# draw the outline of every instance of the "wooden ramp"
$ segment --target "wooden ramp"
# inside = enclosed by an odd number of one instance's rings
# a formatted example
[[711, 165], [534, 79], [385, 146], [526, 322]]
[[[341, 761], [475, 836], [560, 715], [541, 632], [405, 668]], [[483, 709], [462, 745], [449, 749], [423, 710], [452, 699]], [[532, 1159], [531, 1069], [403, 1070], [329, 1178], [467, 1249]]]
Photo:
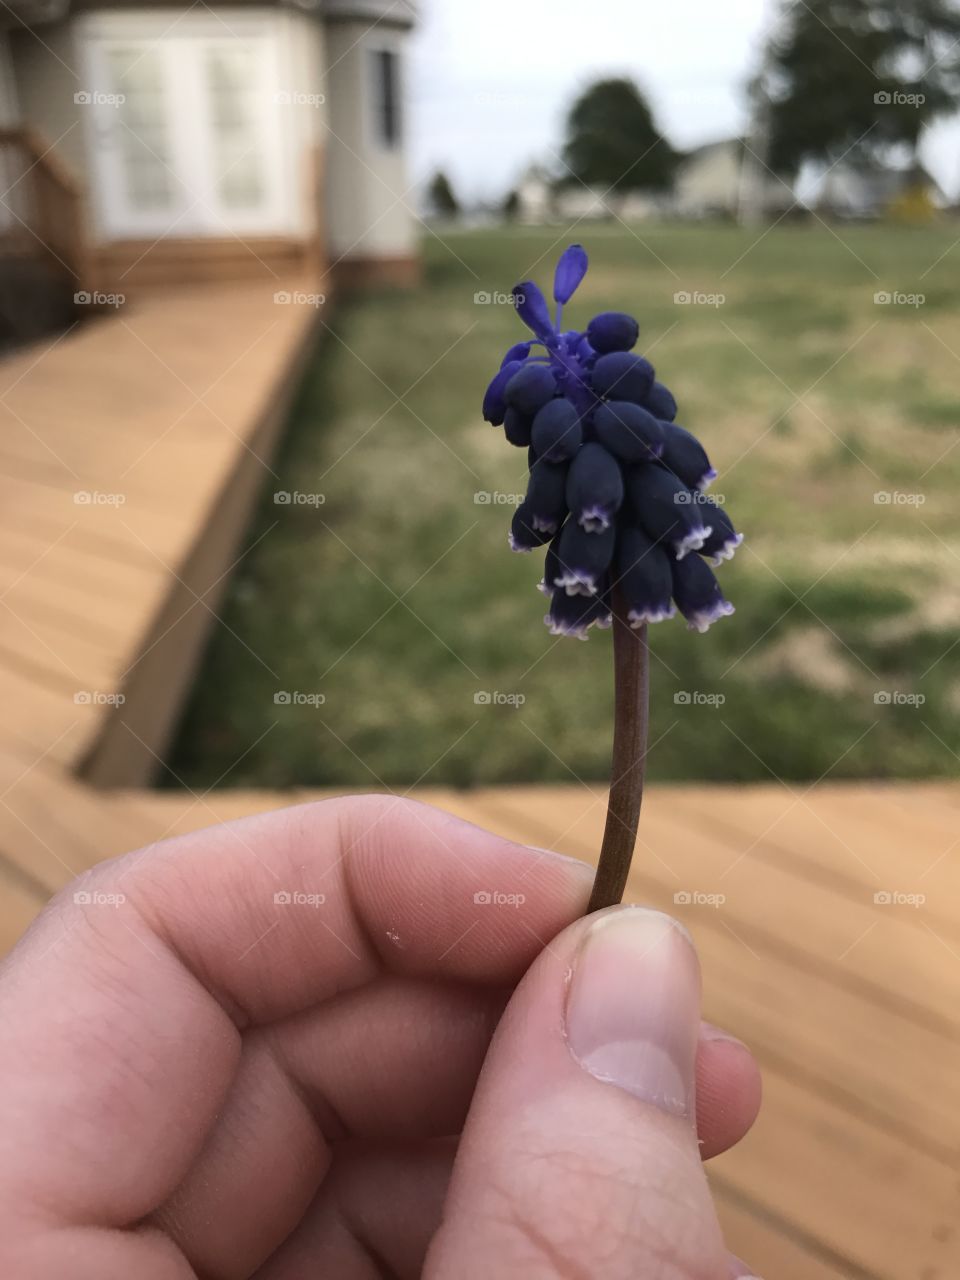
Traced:
[[[706, 1016], [748, 1041], [764, 1067], [766, 1099], [761, 1121], [741, 1148], [715, 1161], [711, 1172], [731, 1246], [765, 1276], [785, 1280], [955, 1280], [960, 1273], [957, 1208], [960, 1203], [960, 871], [955, 857], [960, 790], [948, 785], [821, 786], [809, 793], [778, 788], [661, 788], [650, 790], [629, 898], [671, 910], [691, 927], [704, 961]], [[10, 946], [48, 894], [98, 859], [171, 835], [309, 797], [220, 791], [198, 796], [148, 792], [100, 793], [65, 777], [47, 762], [9, 752], [0, 762], [1, 943]], [[577, 787], [417, 793], [422, 798], [512, 838], [590, 860], [599, 844], [605, 794]]]
[[279, 280], [157, 292], [78, 325], [57, 342], [31, 348], [0, 364], [0, 696], [5, 711], [3, 740], [107, 784], [144, 782], [165, 747], [257, 491], [273, 477], [269, 459], [318, 316], [318, 308], [291, 300], [305, 297], [303, 282]]

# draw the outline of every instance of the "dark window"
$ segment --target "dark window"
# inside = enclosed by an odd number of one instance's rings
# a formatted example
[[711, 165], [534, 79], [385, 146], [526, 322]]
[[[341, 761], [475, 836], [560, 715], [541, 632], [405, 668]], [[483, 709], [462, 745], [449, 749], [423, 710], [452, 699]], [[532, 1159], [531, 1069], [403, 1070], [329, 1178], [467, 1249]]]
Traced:
[[399, 86], [399, 58], [395, 52], [388, 50], [377, 50], [372, 52], [374, 79], [374, 105], [375, 135], [379, 144], [389, 149], [395, 149], [399, 146], [401, 128]]

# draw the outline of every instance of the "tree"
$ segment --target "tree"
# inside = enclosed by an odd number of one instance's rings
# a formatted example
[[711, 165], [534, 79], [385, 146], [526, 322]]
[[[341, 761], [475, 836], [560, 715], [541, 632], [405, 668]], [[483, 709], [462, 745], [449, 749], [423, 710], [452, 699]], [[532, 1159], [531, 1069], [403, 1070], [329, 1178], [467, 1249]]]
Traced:
[[460, 211], [460, 206], [451, 184], [445, 172], [438, 170], [431, 179], [428, 190], [428, 199], [432, 210], [438, 217], [456, 218]]
[[664, 190], [671, 184], [678, 157], [655, 123], [651, 109], [640, 90], [631, 80], [619, 78], [598, 81], [583, 92], [569, 111], [563, 157], [567, 172], [562, 182], [578, 181], [589, 186], [597, 185], [619, 193], [638, 190]]
[[512, 221], [518, 217], [521, 203], [519, 194], [516, 189], [511, 189], [504, 198], [502, 209], [503, 215], [507, 220]]
[[960, 14], [956, 0], [806, 0], [800, 5], [793, 0], [786, 8], [766, 52], [764, 69], [754, 91], [762, 99], [769, 130], [768, 164], [778, 173], [794, 176], [805, 160], [834, 161], [847, 154], [852, 161], [868, 164], [884, 158], [896, 147], [907, 147], [914, 156], [926, 124], [956, 107], [960, 91]]

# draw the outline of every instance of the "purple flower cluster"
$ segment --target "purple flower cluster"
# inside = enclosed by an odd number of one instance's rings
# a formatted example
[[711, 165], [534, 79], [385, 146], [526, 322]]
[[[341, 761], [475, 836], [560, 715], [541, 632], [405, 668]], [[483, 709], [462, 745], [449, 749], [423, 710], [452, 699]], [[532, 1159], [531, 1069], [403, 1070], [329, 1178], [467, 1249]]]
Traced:
[[584, 332], [561, 330], [562, 310], [586, 274], [588, 257], [580, 245], [571, 245], [560, 258], [554, 280], [555, 317], [537, 285], [524, 281], [513, 290], [516, 310], [535, 338], [510, 347], [483, 400], [483, 418], [503, 429], [510, 444], [528, 449], [529, 483], [525, 498], [513, 517], [510, 547], [523, 553], [547, 545], [543, 590], [551, 601], [546, 621], [553, 633], [585, 637], [590, 625], [610, 626], [614, 588], [624, 603], [628, 622], [635, 627], [673, 617], [678, 609], [693, 630], [706, 631], [714, 621], [733, 612], [706, 560], [716, 564], [731, 557], [742, 540], [725, 513], [704, 491], [716, 475], [699, 440], [675, 422], [678, 407], [670, 391], [657, 380], [650, 361], [632, 353], [640, 331], [634, 317], [609, 311], [593, 318]]

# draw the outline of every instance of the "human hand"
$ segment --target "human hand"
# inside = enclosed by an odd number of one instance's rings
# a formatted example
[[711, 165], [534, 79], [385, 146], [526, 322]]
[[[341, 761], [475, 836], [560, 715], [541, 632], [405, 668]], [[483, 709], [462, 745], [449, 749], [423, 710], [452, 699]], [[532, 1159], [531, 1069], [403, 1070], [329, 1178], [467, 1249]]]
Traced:
[[[443, 1280], [522, 1276], [543, 1280], [723, 1280], [748, 1273], [725, 1252], [700, 1163], [744, 1135], [759, 1106], [759, 1080], [748, 1051], [699, 1023], [699, 975], [694, 951], [682, 929], [657, 913], [623, 907], [583, 921], [590, 870], [571, 860], [516, 846], [435, 810], [403, 800], [367, 797], [301, 806], [202, 831], [101, 865], [55, 899], [0, 969], [0, 1274], [13, 1280], [361, 1280], [381, 1276]], [[485, 891], [522, 898], [519, 906], [474, 900]]]

